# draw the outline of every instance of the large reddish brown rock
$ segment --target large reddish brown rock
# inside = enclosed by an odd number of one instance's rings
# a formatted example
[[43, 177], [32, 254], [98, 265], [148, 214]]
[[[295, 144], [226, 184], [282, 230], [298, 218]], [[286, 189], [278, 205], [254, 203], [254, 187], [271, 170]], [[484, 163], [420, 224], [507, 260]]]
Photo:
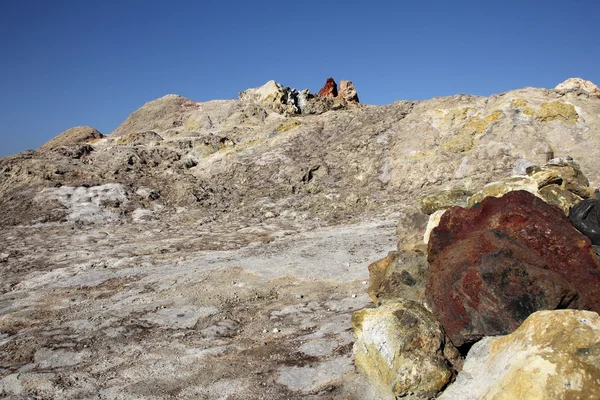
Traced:
[[328, 78], [324, 86], [319, 90], [318, 95], [320, 97], [330, 97], [335, 98], [338, 94], [337, 85], [335, 81], [331, 76], [330, 78]]
[[475, 341], [484, 336], [510, 333], [530, 314], [540, 309], [575, 308], [600, 311], [600, 265], [588, 239], [577, 231], [559, 209], [551, 206], [528, 192], [515, 190], [499, 198], [489, 197], [473, 208], [453, 207], [443, 215], [439, 226], [432, 232], [428, 249], [430, 268], [425, 291], [427, 300], [433, 312], [442, 324], [454, 345], [458, 346]]

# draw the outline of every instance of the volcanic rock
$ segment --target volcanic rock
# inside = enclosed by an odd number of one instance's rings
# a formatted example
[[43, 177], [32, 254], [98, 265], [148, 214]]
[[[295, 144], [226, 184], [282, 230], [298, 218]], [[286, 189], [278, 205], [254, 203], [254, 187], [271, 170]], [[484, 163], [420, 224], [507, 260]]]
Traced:
[[582, 90], [588, 93], [593, 96], [600, 98], [600, 88], [591, 81], [578, 78], [570, 78], [556, 86], [555, 89], [567, 91]]
[[370, 264], [368, 268], [370, 285], [367, 291], [373, 302], [377, 304], [386, 300], [408, 299], [422, 302], [424, 299], [424, 286], [427, 273], [427, 264], [425, 255], [419, 252], [412, 252], [392, 251], [384, 258]]
[[326, 80], [326, 81], [325, 85], [319, 90], [318, 95], [320, 97], [330, 97], [334, 98], [338, 96], [337, 84], [336, 84], [335, 80], [331, 77]]
[[43, 150], [53, 150], [65, 146], [73, 146], [85, 144], [90, 141], [103, 138], [105, 136], [94, 128], [89, 126], [79, 126], [68, 129], [44, 144], [38, 149]]
[[415, 251], [425, 253], [427, 248], [423, 242], [423, 235], [426, 229], [428, 220], [428, 216], [420, 211], [415, 207], [406, 209], [399, 213], [396, 234], [400, 239], [397, 248], [400, 251]]
[[526, 191], [513, 191], [499, 198], [489, 197], [483, 200], [479, 206], [469, 209], [454, 207], [445, 212], [438, 227], [432, 231], [428, 248], [429, 274], [426, 284], [426, 297], [433, 312], [441, 322], [453, 343], [457, 346], [472, 342], [486, 335], [509, 333], [531, 313], [540, 309], [565, 308], [565, 307], [600, 310], [600, 263], [596, 258], [589, 239], [575, 230], [563, 213]]
[[352, 323], [356, 340], [353, 350], [357, 368], [371, 379], [392, 390], [393, 394], [398, 397], [412, 395], [414, 399], [427, 399], [438, 393], [448, 383], [452, 376], [452, 370], [445, 354], [454, 359], [457, 353], [451, 344], [446, 343], [442, 328], [430, 312], [417, 302], [409, 301], [384, 302], [386, 303], [375, 309], [365, 309], [354, 312], [352, 316]]
[[153, 131], [145, 131], [143, 132], [133, 133], [129, 133], [119, 138], [116, 143], [119, 145], [141, 145], [155, 143], [163, 140], [163, 137]]
[[[297, 94], [301, 116], [294, 118], [251, 100], [230, 99], [199, 102], [173, 95], [148, 103], [132, 113], [111, 137], [91, 142], [94, 151], [73, 159], [79, 152], [31, 151], [0, 158], [0, 252], [11, 255], [0, 270], [0, 396], [11, 398], [174, 398], [254, 398], [258, 391], [265, 400], [288, 398], [347, 398], [386, 399], [363, 389], [368, 379], [354, 372], [348, 326], [351, 312], [366, 306], [367, 261], [381, 258], [397, 244], [396, 225], [403, 245], [415, 249], [417, 231], [423, 233], [425, 215], [405, 220], [397, 215], [409, 208], [419, 214], [416, 200], [433, 192], [455, 189], [471, 190], [508, 177], [521, 159], [538, 165], [547, 161], [548, 148], [576, 157], [591, 183], [600, 182], [600, 172], [593, 149], [600, 148], [600, 101], [581, 92], [525, 88], [488, 97], [461, 95], [381, 105], [345, 106], [339, 95], [335, 98]], [[398, 251], [398, 260], [388, 265], [378, 299], [422, 294], [427, 267], [423, 253]], [[151, 130], [163, 138], [133, 145], [118, 145], [119, 138]], [[241, 325], [214, 339], [202, 336], [227, 318]], [[215, 306], [219, 314], [199, 317], [194, 328], [187, 324], [196, 311]], [[55, 356], [82, 360], [77, 365], [50, 366], [47, 361]], [[441, 144], [458, 135], [465, 135], [465, 143], [441, 148]], [[120, 190], [106, 193], [106, 184], [119, 184]], [[322, 348], [320, 356], [306, 349], [313, 345]], [[112, 198], [96, 201], [106, 194]]]
[[112, 135], [118, 137], [130, 134], [135, 134], [140, 132], [151, 131], [159, 133], [174, 128], [180, 128], [184, 126], [188, 118], [187, 113], [199, 106], [196, 102], [185, 97], [173, 94], [169, 94], [146, 103], [137, 110], [130, 114], [124, 122], [112, 132]]
[[482, 189], [471, 196], [468, 200], [468, 205], [472, 206], [489, 196], [499, 197], [508, 192], [518, 190], [525, 190], [544, 200], [549, 204], [557, 206], [568, 216], [571, 207], [582, 200], [591, 196], [593, 191], [586, 176], [582, 172], [579, 165], [570, 157], [552, 159], [542, 165], [530, 165], [525, 170], [525, 176], [515, 176], [485, 185]]
[[453, 189], [445, 191], [435, 192], [417, 199], [420, 211], [425, 214], [430, 215], [439, 210], [446, 209], [456, 205], [465, 206], [471, 193], [461, 189]]
[[359, 101], [358, 95], [356, 89], [354, 85], [351, 81], [345, 80], [341, 80], [339, 86], [339, 91], [338, 96], [346, 102], [353, 102], [358, 103]]
[[533, 314], [513, 333], [502, 337], [486, 337], [471, 348], [465, 361], [464, 367], [453, 384], [437, 399], [446, 400], [515, 399], [600, 399], [600, 363], [600, 318], [596, 312], [573, 310], [556, 310], [554, 311], [539, 311]]
[[548, 270], [544, 260], [528, 249], [495, 230], [476, 231], [438, 255], [431, 267], [426, 289], [427, 296], [433, 311], [443, 324], [446, 332], [456, 346], [474, 342], [482, 337], [508, 333], [516, 329], [532, 312], [542, 309], [566, 308], [571, 305], [577, 293], [571, 285], [557, 273]]
[[238, 97], [241, 102], [254, 102], [274, 111], [280, 113], [284, 113], [295, 114], [300, 112], [297, 106], [297, 98], [298, 92], [294, 89], [290, 89], [289, 87], [285, 87], [279, 83], [272, 80], [260, 87], [248, 89], [239, 93]]

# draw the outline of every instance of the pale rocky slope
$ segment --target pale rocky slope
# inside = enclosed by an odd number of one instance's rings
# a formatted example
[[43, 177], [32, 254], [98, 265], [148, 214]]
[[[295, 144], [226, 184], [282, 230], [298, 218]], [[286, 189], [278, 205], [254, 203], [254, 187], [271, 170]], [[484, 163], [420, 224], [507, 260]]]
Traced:
[[600, 181], [600, 100], [580, 86], [560, 90], [527, 88], [487, 97], [459, 95], [417, 102], [400, 101], [384, 106], [324, 102], [313, 103], [312, 114], [289, 114], [289, 107], [270, 106], [265, 99], [223, 100], [200, 103], [171, 94], [145, 104], [110, 135], [81, 144], [50, 146], [0, 159], [0, 395], [14, 399], [27, 395], [42, 398], [157, 399], [180, 398], [377, 398], [375, 390], [352, 369], [350, 313], [368, 304], [366, 293], [367, 265], [396, 247], [395, 226], [402, 242], [406, 232], [427, 219], [418, 209], [420, 197], [452, 189], [473, 194], [485, 184], [522, 171], [524, 164], [545, 162], [549, 155], [574, 157], [594, 188]]

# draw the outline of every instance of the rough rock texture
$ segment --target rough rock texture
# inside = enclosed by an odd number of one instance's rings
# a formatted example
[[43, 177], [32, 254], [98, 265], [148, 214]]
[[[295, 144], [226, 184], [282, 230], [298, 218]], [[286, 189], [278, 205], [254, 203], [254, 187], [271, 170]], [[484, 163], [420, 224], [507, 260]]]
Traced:
[[570, 157], [552, 159], [542, 165], [530, 165], [526, 167], [524, 176], [516, 176], [497, 182], [493, 182], [486, 185], [481, 190], [469, 197], [467, 202], [468, 206], [472, 206], [489, 196], [499, 197], [510, 191], [525, 190], [542, 199], [549, 204], [559, 207], [567, 216], [571, 207], [582, 200], [590, 197], [593, 193], [588, 180], [581, 170], [579, 165]]
[[425, 255], [419, 252], [401, 252], [391, 251], [386, 257], [372, 263], [368, 266], [370, 286], [367, 291], [373, 302], [377, 304], [387, 299], [395, 300], [400, 298], [422, 302], [424, 299], [424, 286], [428, 268]]
[[475, 342], [484, 336], [504, 334], [514, 331], [532, 312], [542, 309], [568, 308], [578, 294], [569, 282], [556, 272], [548, 271], [545, 262], [533, 252], [510, 239], [498, 231], [490, 230], [474, 232], [439, 254], [431, 266], [426, 288], [427, 298], [434, 313], [442, 323], [447, 334], [456, 346]]
[[280, 113], [296, 114], [300, 112], [300, 110], [297, 106], [297, 99], [298, 93], [295, 89], [291, 89], [271, 80], [261, 87], [250, 89], [240, 92], [238, 97], [241, 102], [252, 102], [256, 103]]
[[344, 80], [346, 90], [345, 96], [352, 100], [345, 100], [345, 98], [338, 94], [337, 85], [333, 78], [329, 78], [326, 83], [317, 96], [311, 94], [308, 88], [299, 92], [295, 89], [291, 89], [280, 84], [274, 81], [270, 81], [261, 87], [249, 89], [240, 92], [238, 97], [241, 102], [247, 104], [255, 104], [278, 113], [286, 115], [303, 114], [301, 115], [321, 114], [331, 110], [335, 110], [344, 109], [351, 105], [355, 108], [358, 103], [358, 96], [352, 83]]
[[351, 81], [345, 80], [341, 80], [339, 86], [339, 92], [338, 94], [340, 98], [347, 102], [353, 102], [358, 103], [359, 101], [358, 95], [356, 89], [354, 85]]
[[122, 136], [117, 139], [116, 144], [121, 145], [148, 145], [152, 144], [156, 145], [163, 140], [163, 137], [153, 131], [145, 131], [141, 132], [133, 132]]
[[418, 203], [420, 211], [425, 214], [430, 215], [437, 211], [449, 208], [457, 205], [466, 206], [467, 202], [470, 197], [471, 193], [460, 189], [454, 189], [440, 192], [436, 192], [422, 197], [418, 199]]
[[162, 97], [146, 103], [142, 107], [130, 114], [126, 120], [116, 129], [112, 133], [113, 136], [123, 136], [127, 134], [134, 134], [139, 132], [150, 131], [160, 132], [175, 128], [180, 128], [184, 127], [187, 119], [184, 114], [190, 109], [195, 108], [196, 102], [179, 95], [169, 94]]
[[422, 240], [428, 221], [428, 216], [419, 211], [415, 206], [403, 209], [399, 213], [396, 233], [399, 239], [398, 243], [397, 250], [410, 252], [414, 251], [418, 252], [425, 253], [427, 249]]
[[337, 84], [336, 84], [335, 80], [331, 77], [326, 80], [326, 81], [325, 85], [319, 90], [318, 95], [320, 97], [329, 97], [334, 98], [338, 96]]
[[499, 198], [488, 197], [477, 207], [469, 209], [455, 207], [445, 212], [438, 226], [432, 232], [428, 248], [429, 274], [426, 285], [426, 297], [431, 308], [456, 346], [474, 342], [483, 336], [508, 333], [515, 329], [529, 314], [540, 309], [550, 309], [567, 307], [600, 310], [600, 265], [588, 239], [576, 231], [562, 212], [525, 191], [513, 191]]
[[446, 344], [442, 329], [431, 313], [420, 304], [412, 301], [395, 301], [385, 303], [374, 309], [364, 309], [353, 313], [352, 323], [356, 340], [353, 350], [356, 365], [359, 370], [383, 386], [391, 389], [395, 396], [411, 396], [416, 399], [422, 398], [427, 399], [438, 393], [452, 379], [452, 370], [445, 354], [457, 355], [451, 344]]
[[600, 318], [596, 312], [572, 310], [557, 310], [555, 311], [540, 311], [533, 314], [513, 333], [502, 337], [486, 338], [474, 345], [469, 352], [462, 370], [455, 381], [438, 399], [447, 400], [514, 399], [600, 399]]
[[40, 146], [39, 150], [53, 150], [65, 146], [72, 146], [84, 144], [104, 137], [104, 135], [94, 128], [87, 126], [78, 126], [69, 129], [63, 132], [41, 146]]
[[[263, 399], [380, 399], [352, 369], [350, 313], [371, 303], [366, 290], [369, 262], [382, 258], [399, 244], [404, 264], [395, 263], [394, 271], [407, 270], [418, 283], [398, 286], [418, 293], [420, 283], [407, 254], [417, 256], [427, 217], [418, 210], [417, 199], [438, 192], [456, 189], [472, 192], [523, 169], [524, 159], [536, 165], [545, 163], [550, 149], [557, 157], [572, 155], [594, 187], [600, 182], [596, 151], [600, 148], [600, 101], [581, 92], [526, 88], [488, 97], [461, 95], [418, 101], [399, 101], [385, 106], [355, 105], [344, 107], [342, 102], [298, 92], [299, 114], [289, 115], [252, 100], [217, 100], [202, 103], [172, 95], [150, 102], [134, 112], [109, 137], [58, 151], [29, 151], [0, 159], [0, 377], [12, 388], [0, 397], [79, 398], [147, 398], [151, 399], [254, 398], [258, 387]], [[563, 118], [537, 119], [543, 104], [557, 102], [573, 105], [577, 118]], [[118, 144], [121, 137], [153, 131], [164, 140]], [[441, 147], [457, 137], [467, 145]]]
[[600, 88], [592, 82], [590, 81], [579, 78], [570, 78], [555, 87], [556, 90], [571, 91], [582, 90], [586, 92], [590, 95], [600, 98]]

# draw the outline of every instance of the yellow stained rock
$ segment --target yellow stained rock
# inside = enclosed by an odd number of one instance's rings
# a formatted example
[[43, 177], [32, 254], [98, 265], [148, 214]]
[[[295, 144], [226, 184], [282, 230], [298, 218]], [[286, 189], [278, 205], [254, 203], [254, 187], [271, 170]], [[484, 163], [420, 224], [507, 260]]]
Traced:
[[463, 371], [458, 375], [457, 380], [438, 398], [442, 400], [459, 399], [507, 400], [518, 399], [538, 400], [554, 399], [600, 399], [600, 317], [596, 312], [576, 310], [555, 310], [553, 311], [539, 311], [530, 315], [514, 333], [504, 336], [484, 339], [473, 346], [466, 358]]
[[[574, 106], [570, 104], [560, 101], [554, 101], [550, 102], [545, 102], [540, 104], [539, 108], [536, 109], [527, 105], [527, 103], [519, 103], [519, 108], [524, 107], [523, 112], [525, 115], [532, 116], [537, 120], [545, 123], [553, 121], [560, 121], [572, 124], [574, 124], [578, 121], [579, 116]], [[513, 107], [515, 107], [515, 101], [513, 101]]]
[[503, 117], [503, 112], [497, 110], [482, 118], [479, 114], [475, 116], [465, 123], [461, 128], [460, 133], [472, 135], [485, 133], [492, 125], [494, 123], [498, 121]]
[[415, 395], [420, 396], [432, 396], [439, 392], [450, 380], [452, 374], [444, 355], [445, 340], [441, 327], [433, 315], [420, 304], [416, 302], [400, 300], [385, 302], [377, 308], [356, 311], [351, 318], [356, 340], [353, 350], [357, 368], [372, 380], [392, 391], [395, 396]]
[[454, 153], [461, 153], [466, 152], [472, 149], [476, 142], [472, 135], [468, 134], [461, 133], [448, 139], [441, 144], [441, 150]]
[[276, 128], [277, 133], [283, 133], [288, 131], [302, 124], [301, 123], [301, 122], [296, 119], [289, 119], [289, 120], [284, 123], [283, 123]]
[[529, 177], [512, 177], [505, 180], [491, 183], [484, 186], [482, 190], [470, 197], [468, 201], [468, 206], [471, 207], [477, 203], [481, 202], [487, 196], [499, 197], [511, 191], [520, 190], [525, 190], [533, 194], [537, 195], [538, 189], [537, 183]]
[[528, 104], [526, 100], [517, 98], [518, 99], [513, 99], [512, 104], [512, 108], [524, 108], [528, 106]]
[[439, 210], [448, 208], [457, 205], [465, 206], [467, 202], [467, 200], [471, 193], [461, 189], [452, 189], [434, 193], [420, 198], [417, 201], [419, 209], [424, 214], [430, 215]]

